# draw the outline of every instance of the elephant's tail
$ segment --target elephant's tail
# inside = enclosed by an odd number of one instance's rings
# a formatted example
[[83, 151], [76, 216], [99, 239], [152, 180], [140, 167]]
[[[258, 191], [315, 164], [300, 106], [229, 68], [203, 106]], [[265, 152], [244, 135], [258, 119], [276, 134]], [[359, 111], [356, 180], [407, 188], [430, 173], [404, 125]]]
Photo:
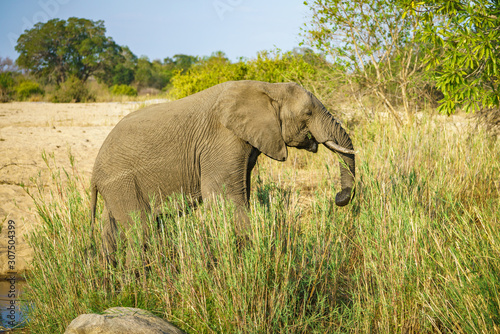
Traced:
[[95, 216], [96, 214], [97, 198], [98, 191], [96, 186], [93, 181], [91, 184], [91, 231], [92, 238], [94, 236]]

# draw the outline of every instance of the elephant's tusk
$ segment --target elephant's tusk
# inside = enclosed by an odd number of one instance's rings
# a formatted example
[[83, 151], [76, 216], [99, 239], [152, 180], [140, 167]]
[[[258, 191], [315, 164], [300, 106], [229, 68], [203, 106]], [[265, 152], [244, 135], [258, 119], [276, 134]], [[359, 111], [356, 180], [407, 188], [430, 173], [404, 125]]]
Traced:
[[324, 143], [322, 143], [330, 149], [341, 153], [348, 154], [355, 154], [355, 151], [343, 147], [337, 144], [332, 141], [328, 141]]

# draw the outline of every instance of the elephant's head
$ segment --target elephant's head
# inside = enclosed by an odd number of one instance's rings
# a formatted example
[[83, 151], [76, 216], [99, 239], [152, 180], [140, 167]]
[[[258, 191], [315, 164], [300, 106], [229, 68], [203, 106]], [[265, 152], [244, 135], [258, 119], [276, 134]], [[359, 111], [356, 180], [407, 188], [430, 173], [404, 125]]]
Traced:
[[317, 151], [318, 143], [325, 145], [328, 149], [339, 154], [344, 161], [340, 163], [341, 185], [342, 189], [336, 196], [336, 205], [341, 206], [348, 204], [352, 197], [355, 172], [355, 159], [353, 147], [350, 137], [346, 132], [316, 97], [295, 83], [281, 83], [275, 84], [253, 81], [226, 82], [215, 107], [219, 115], [220, 122], [242, 139], [246, 141], [266, 155], [276, 160], [283, 161], [287, 159], [287, 146], [300, 148], [313, 152]]

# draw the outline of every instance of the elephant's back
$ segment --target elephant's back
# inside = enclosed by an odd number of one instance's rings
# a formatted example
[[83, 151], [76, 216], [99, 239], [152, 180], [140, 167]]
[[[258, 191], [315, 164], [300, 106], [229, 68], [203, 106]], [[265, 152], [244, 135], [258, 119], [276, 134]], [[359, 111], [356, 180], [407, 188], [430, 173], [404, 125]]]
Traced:
[[116, 173], [121, 169], [130, 169], [145, 163], [145, 160], [152, 160], [157, 159], [162, 155], [166, 154], [165, 150], [175, 149], [166, 144], [174, 145], [176, 149], [180, 149], [173, 139], [178, 135], [185, 124], [186, 114], [183, 118], [179, 112], [167, 103], [157, 105], [139, 110], [132, 113], [123, 118], [110, 132], [103, 143], [99, 151], [96, 161], [94, 169], [99, 168], [113, 169]]
[[138, 132], [144, 131], [148, 132], [156, 129], [156, 135], [166, 131], [171, 131], [170, 127], [181, 128], [180, 131], [204, 117], [210, 112], [211, 108], [216, 102], [218, 95], [225, 85], [225, 83], [210, 88], [179, 100], [152, 105], [146, 107], [133, 112], [127, 115], [113, 128], [108, 137], [128, 135], [126, 133], [134, 134]]

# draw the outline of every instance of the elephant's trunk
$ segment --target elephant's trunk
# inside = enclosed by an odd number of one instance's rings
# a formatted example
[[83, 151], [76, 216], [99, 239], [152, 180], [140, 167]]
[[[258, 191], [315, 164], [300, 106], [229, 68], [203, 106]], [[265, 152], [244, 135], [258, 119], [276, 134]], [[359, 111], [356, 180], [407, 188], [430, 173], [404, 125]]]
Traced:
[[347, 205], [350, 201], [354, 194], [353, 190], [355, 173], [355, 158], [354, 154], [339, 153], [343, 160], [340, 163], [341, 185], [342, 190], [337, 194], [335, 199], [336, 205], [341, 206]]
[[310, 129], [312, 134], [319, 143], [323, 143], [328, 149], [339, 154], [343, 160], [340, 163], [341, 191], [337, 194], [335, 199], [336, 205], [341, 206], [347, 205], [350, 201], [354, 194], [353, 190], [354, 186], [355, 168], [355, 154], [351, 140], [348, 134], [326, 109], [324, 109], [321, 116], [316, 121], [311, 124]]

